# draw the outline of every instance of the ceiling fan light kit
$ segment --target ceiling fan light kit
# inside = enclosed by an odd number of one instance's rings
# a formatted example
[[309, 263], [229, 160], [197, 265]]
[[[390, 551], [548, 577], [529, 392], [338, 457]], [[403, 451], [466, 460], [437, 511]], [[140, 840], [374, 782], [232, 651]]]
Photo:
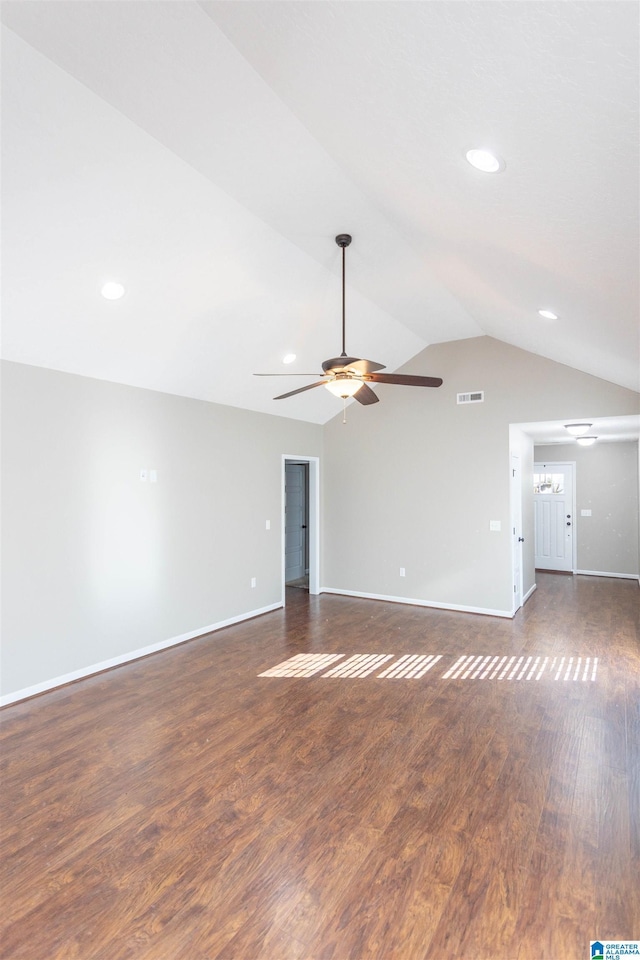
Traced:
[[[345, 300], [346, 289], [345, 270], [345, 251], [352, 241], [351, 235], [345, 233], [336, 235], [335, 242], [342, 251], [342, 351], [339, 357], [330, 358], [322, 363], [322, 374], [317, 374], [323, 379], [280, 395], [273, 399], [277, 400], [284, 399], [323, 385], [335, 396], [345, 401], [352, 396], [362, 405], [368, 405], [379, 402], [379, 398], [368, 384], [377, 383], [427, 387], [440, 387], [443, 381], [439, 378], [413, 375], [393, 374], [382, 374], [377, 371], [386, 369], [384, 365], [373, 361], [348, 356], [346, 352], [346, 323]], [[280, 376], [283, 374], [255, 374], [259, 376]], [[299, 374], [301, 376], [316, 376], [316, 374]]]
[[345, 373], [336, 375], [334, 378], [325, 383], [326, 388], [335, 396], [345, 399], [355, 395], [361, 388], [364, 384], [364, 381]]

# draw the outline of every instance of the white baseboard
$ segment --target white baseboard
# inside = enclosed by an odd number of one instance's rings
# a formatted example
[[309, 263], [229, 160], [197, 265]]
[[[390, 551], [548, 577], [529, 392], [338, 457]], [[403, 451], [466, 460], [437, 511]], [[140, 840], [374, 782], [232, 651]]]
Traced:
[[134, 661], [160, 651], [232, 625], [272, 611], [283, 607], [282, 602], [278, 602], [216, 623], [211, 625], [199, 628], [169, 639], [153, 644], [51, 679], [0, 697], [0, 706], [4, 706], [36, 695], [117, 666]]
[[522, 600], [519, 607], [515, 608], [512, 614], [514, 618], [518, 611], [522, 609], [537, 587], [538, 585], [534, 584], [525, 595]]
[[514, 614], [510, 611], [500, 610], [462, 605], [428, 601], [404, 597], [389, 596], [357, 591], [352, 591], [328, 587], [322, 587], [320, 592], [325, 593], [391, 602], [459, 612], [469, 613], [513, 619]]
[[581, 575], [603, 577], [621, 579], [628, 579], [640, 581], [640, 577], [636, 574], [609, 572], [586, 570], [578, 569], [574, 571], [576, 575]]

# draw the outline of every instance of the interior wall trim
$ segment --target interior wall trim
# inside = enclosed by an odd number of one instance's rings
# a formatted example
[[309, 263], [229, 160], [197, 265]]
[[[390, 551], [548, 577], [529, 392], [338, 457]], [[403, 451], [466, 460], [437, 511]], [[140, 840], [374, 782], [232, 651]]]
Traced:
[[639, 574], [622, 573], [597, 571], [596, 571], [578, 569], [573, 572], [577, 575], [594, 576], [613, 578], [624, 579], [640, 580]]
[[320, 592], [376, 600], [447, 610], [513, 619], [514, 613], [510, 611], [454, 604], [449, 604], [405, 597], [388, 596], [365, 592], [345, 590], [331, 587], [323, 587]]
[[522, 602], [522, 607], [532, 595], [537, 588], [537, 584], [535, 582], [524, 596]]
[[33, 697], [37, 695], [113, 668], [145, 657], [160, 651], [217, 631], [223, 628], [261, 615], [283, 607], [282, 601], [217, 622], [159, 642], [80, 669], [5, 695], [0, 698], [0, 707]]

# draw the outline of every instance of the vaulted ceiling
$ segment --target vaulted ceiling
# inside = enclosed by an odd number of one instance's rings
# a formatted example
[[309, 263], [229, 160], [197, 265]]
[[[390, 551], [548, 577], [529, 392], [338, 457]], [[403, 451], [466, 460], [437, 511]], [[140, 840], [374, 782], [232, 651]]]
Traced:
[[[340, 253], [332, 238], [343, 231], [355, 237], [347, 255], [347, 352], [383, 362], [391, 372], [431, 343], [487, 335], [638, 390], [639, 334], [639, 5], [625, 2], [325, 2], [255, 2], [4, 0], [3, 5], [3, 355], [8, 359], [316, 422], [335, 416], [337, 400], [323, 389], [274, 403], [275, 394], [311, 382], [308, 377], [273, 380], [252, 377], [253, 372], [313, 373], [340, 350]], [[486, 175], [469, 166], [464, 155], [471, 147], [488, 147], [505, 159], [504, 171]], [[121, 301], [107, 301], [99, 295], [105, 280], [120, 280], [127, 290]], [[559, 319], [542, 320], [538, 308], [551, 309]], [[287, 352], [298, 358], [288, 367], [281, 362]]]

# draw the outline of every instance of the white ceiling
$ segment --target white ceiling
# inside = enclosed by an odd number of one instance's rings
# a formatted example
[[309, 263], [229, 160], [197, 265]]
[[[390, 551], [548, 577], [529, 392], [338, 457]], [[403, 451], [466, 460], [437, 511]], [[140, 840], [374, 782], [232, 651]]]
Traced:
[[[593, 418], [589, 421], [591, 425], [586, 435], [597, 437], [598, 443], [607, 442], [636, 441], [640, 435], [640, 416], [627, 416], [603, 418]], [[575, 420], [545, 421], [517, 424], [527, 434], [533, 438], [535, 444], [576, 444], [576, 440], [566, 430], [566, 423], [575, 423]]]
[[[4, 0], [3, 5], [3, 355], [8, 359], [317, 422], [335, 416], [337, 400], [321, 389], [275, 404], [271, 397], [311, 380], [254, 378], [252, 372], [317, 371], [323, 359], [340, 353], [340, 254], [332, 239], [338, 231], [355, 237], [347, 256], [347, 350], [395, 369], [431, 343], [487, 334], [627, 387], [639, 389], [639, 6], [635, 3], [550, 1], [540, 2], [255, 2]], [[471, 146], [490, 146], [507, 161], [502, 174], [481, 175], [463, 159]], [[105, 279], [121, 279], [128, 291], [122, 301], [106, 302], [98, 293]], [[561, 319], [552, 322], [539, 319], [537, 308], [550, 307]], [[292, 350], [299, 357], [292, 367], [282, 367], [281, 357]]]

